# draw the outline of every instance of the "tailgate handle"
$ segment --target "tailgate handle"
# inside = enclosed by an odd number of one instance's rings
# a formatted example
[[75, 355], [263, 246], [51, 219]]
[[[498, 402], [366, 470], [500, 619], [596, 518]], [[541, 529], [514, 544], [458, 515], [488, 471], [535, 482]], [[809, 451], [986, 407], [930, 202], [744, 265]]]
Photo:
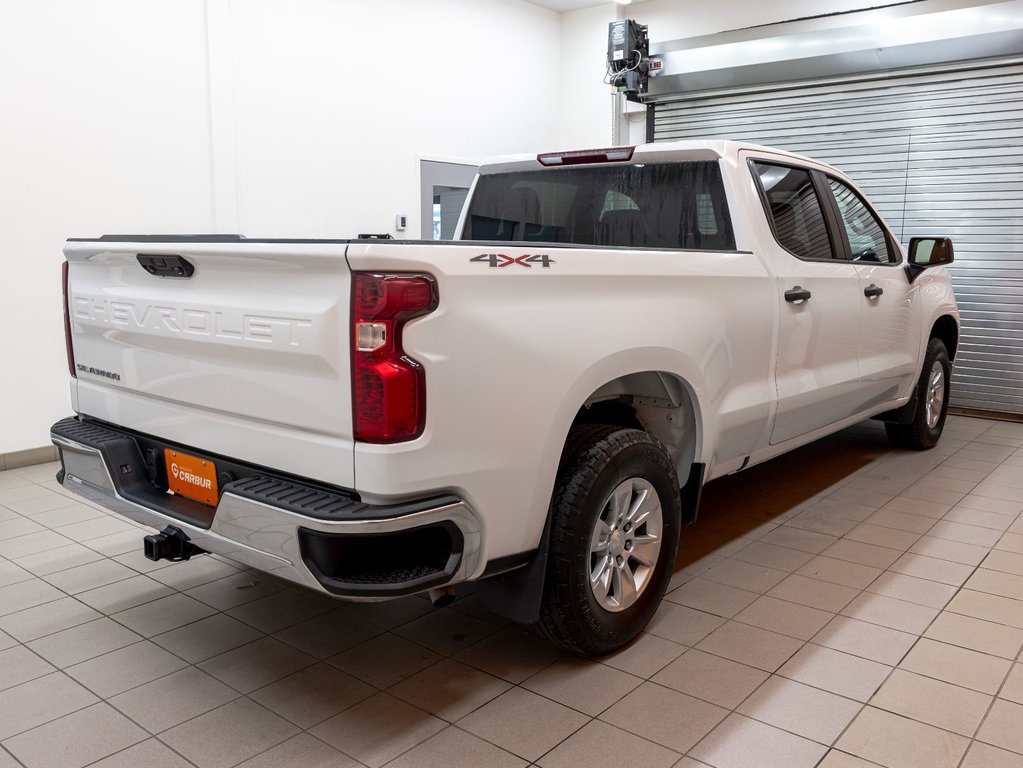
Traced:
[[138, 254], [137, 259], [140, 264], [148, 273], [158, 277], [189, 278], [194, 274], [194, 266], [184, 258], [178, 255]]

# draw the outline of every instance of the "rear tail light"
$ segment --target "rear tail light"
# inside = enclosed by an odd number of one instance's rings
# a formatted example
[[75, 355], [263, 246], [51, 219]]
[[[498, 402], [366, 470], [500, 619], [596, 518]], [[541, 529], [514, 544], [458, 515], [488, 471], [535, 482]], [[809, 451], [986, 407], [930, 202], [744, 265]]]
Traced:
[[430, 275], [405, 273], [385, 274], [355, 272], [353, 276], [352, 305], [353, 340], [352, 346], [353, 412], [354, 436], [356, 440], [373, 443], [391, 443], [413, 439], [421, 434], [425, 426], [426, 398], [425, 374], [421, 365], [404, 353], [401, 334], [408, 320], [433, 312], [439, 304], [436, 283]]
[[72, 343], [71, 328], [71, 317], [69, 307], [68, 276], [68, 272], [69, 266], [67, 260], [62, 263], [62, 292], [64, 323], [64, 331], [65, 335], [67, 360], [69, 372], [72, 377], [77, 378], [75, 362]]

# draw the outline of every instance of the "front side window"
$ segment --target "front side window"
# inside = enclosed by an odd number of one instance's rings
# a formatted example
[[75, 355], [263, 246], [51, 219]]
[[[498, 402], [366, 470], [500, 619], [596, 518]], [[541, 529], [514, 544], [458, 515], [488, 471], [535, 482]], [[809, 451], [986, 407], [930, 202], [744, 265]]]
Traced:
[[636, 163], [485, 174], [478, 178], [469, 206], [462, 238], [472, 240], [518, 241], [640, 248], [735, 250], [735, 241], [718, 162]]
[[828, 177], [829, 185], [839, 209], [853, 260], [882, 263], [894, 263], [898, 260], [879, 219], [853, 190], [838, 180]]
[[816, 260], [834, 258], [834, 252], [828, 233], [820, 200], [817, 194], [808, 170], [755, 161], [753, 164], [766, 200], [767, 210], [776, 239], [786, 249], [799, 258]]

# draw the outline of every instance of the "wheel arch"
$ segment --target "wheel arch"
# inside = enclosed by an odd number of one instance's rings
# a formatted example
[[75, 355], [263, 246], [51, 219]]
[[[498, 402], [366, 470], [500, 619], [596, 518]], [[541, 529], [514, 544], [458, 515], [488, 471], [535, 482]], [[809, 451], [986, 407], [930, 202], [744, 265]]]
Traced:
[[946, 348], [950, 360], [955, 360], [958, 347], [960, 331], [958, 322], [952, 315], [946, 314], [937, 318], [931, 327], [928, 339], [936, 338], [942, 341]]

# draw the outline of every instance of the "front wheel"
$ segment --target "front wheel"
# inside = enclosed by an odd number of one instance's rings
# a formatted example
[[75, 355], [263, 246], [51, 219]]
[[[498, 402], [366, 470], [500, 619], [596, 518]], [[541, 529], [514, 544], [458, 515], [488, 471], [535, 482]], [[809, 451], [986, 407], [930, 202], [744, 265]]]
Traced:
[[646, 432], [610, 426], [586, 425], [572, 431], [551, 505], [550, 555], [538, 630], [545, 638], [570, 651], [586, 655], [604, 655], [628, 643], [647, 625], [667, 588], [677, 552], [681, 520], [679, 486], [674, 465], [661, 443]]
[[950, 391], [951, 364], [944, 343], [938, 339], [931, 339], [928, 345], [923, 366], [916, 393], [917, 403], [912, 422], [905, 424], [885, 423], [886, 431], [890, 442], [894, 447], [921, 450], [932, 448], [940, 438], [946, 418]]

